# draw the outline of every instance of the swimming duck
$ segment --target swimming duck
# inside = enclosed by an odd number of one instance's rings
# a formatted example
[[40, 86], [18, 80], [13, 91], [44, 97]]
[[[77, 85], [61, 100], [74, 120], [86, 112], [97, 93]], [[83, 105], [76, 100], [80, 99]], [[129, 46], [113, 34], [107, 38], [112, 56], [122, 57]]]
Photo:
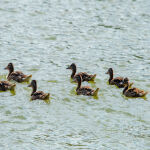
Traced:
[[[96, 74], [92, 75], [90, 75], [85, 72], [81, 72], [77, 74], [76, 73], [77, 68], [75, 63], [72, 63], [71, 65], [66, 68], [67, 69], [71, 69], [72, 71], [71, 77], [72, 79], [76, 79], [74, 78], [78, 75], [81, 75], [83, 83], [85, 81], [94, 81], [94, 80], [96, 76]], [[75, 80], [75, 81], [76, 81], [77, 80]]]
[[30, 84], [29, 83], [28, 87], [32, 87], [32, 91], [33, 90], [31, 94], [31, 99], [34, 100], [39, 99], [43, 100], [48, 99], [50, 94], [49, 93], [45, 93], [42, 91], [37, 91], [37, 84], [36, 80], [32, 80]]
[[[124, 82], [124, 78], [123, 77], [119, 77], [113, 78], [113, 69], [111, 68], [110, 67], [106, 73], [107, 74], [111, 75], [110, 76], [109, 80], [108, 81], [110, 85], [115, 85], [119, 88], [124, 88], [125, 86]], [[131, 86], [133, 83], [130, 84], [130, 85]]]
[[26, 75], [24, 74], [20, 71], [14, 71], [14, 67], [12, 63], [9, 63], [5, 69], [9, 70], [9, 74], [8, 74], [7, 78], [10, 82], [10, 80], [14, 80], [18, 82], [28, 82], [29, 80], [32, 76], [33, 75]]
[[126, 78], [124, 80], [125, 85], [126, 85], [123, 91], [123, 94], [127, 97], [136, 97], [134, 98], [139, 97], [144, 97], [148, 92], [143, 91], [145, 90], [141, 90], [137, 88], [129, 88], [129, 80], [130, 79]]
[[0, 81], [0, 91], [14, 90], [14, 89], [16, 85], [17, 84], [13, 84], [8, 81]]
[[96, 90], [91, 89], [89, 86], [87, 86], [81, 87], [82, 77], [81, 75], [76, 75], [76, 77], [75, 77], [78, 84], [78, 87], [77, 85], [76, 91], [77, 95], [82, 95], [93, 96], [97, 96], [99, 89], [98, 87]]

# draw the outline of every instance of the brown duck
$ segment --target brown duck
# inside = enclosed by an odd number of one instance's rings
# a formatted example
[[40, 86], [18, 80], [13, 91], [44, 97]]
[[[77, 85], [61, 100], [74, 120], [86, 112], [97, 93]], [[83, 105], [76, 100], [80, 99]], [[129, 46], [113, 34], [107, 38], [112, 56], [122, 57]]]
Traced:
[[78, 84], [78, 87], [77, 85], [76, 91], [77, 95], [82, 95], [93, 96], [97, 96], [99, 89], [98, 87], [96, 90], [91, 89], [89, 86], [87, 86], [81, 87], [82, 78], [81, 75], [76, 75], [76, 77], [75, 77]]
[[[113, 78], [113, 69], [111, 68], [110, 67], [106, 73], [107, 75], [108, 73], [110, 77], [108, 81], [110, 85], [115, 85], [119, 88], [124, 88], [125, 86], [124, 82], [124, 78], [122, 77], [117, 77]], [[130, 86], [134, 83], [130, 83], [129, 86]]]
[[126, 85], [123, 91], [123, 94], [127, 97], [136, 97], [134, 98], [139, 97], [144, 97], [148, 92], [143, 91], [145, 90], [141, 90], [137, 88], [129, 88], [129, 82], [128, 78], [125, 78], [124, 81], [125, 85]]
[[49, 99], [49, 95], [51, 95], [49, 93], [45, 93], [42, 91], [37, 91], [37, 85], [36, 80], [32, 80], [30, 84], [29, 83], [28, 87], [32, 87], [31, 99], [34, 100], [38, 99], [42, 100]]
[[[77, 74], [76, 75], [77, 68], [75, 63], [72, 63], [71, 65], [66, 68], [67, 69], [71, 69], [72, 71], [71, 77], [72, 79], [76, 79], [74, 78], [78, 75], [81, 75], [82, 79], [82, 82], [87, 81], [94, 81], [94, 80], [96, 76], [96, 74], [92, 75], [90, 75], [85, 72], [81, 72]], [[76, 81], [77, 80], [75, 80], [75, 81]]]
[[10, 82], [10, 80], [14, 80], [18, 82], [28, 82], [32, 76], [33, 75], [26, 75], [24, 74], [20, 71], [14, 71], [14, 67], [12, 63], [9, 63], [7, 67], [5, 69], [9, 70], [9, 74], [8, 74], [7, 78]]
[[8, 81], [0, 81], [0, 91], [14, 90], [14, 89], [16, 85], [17, 84], [13, 84]]

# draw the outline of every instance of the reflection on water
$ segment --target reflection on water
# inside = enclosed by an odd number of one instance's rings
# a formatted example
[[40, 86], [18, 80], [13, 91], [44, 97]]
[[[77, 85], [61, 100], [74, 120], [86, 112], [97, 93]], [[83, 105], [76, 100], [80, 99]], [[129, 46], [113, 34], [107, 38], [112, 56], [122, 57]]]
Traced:
[[[114, 70], [114, 76], [127, 76], [136, 87], [149, 91], [150, 83], [149, 69], [150, 59], [149, 51], [150, 47], [150, 30], [149, 26], [150, 22], [150, 13], [149, 11], [150, 1], [145, 0], [141, 1], [119, 0], [114, 1], [106, 0], [81, 1], [77, 0], [72, 1], [68, 0], [61, 1], [35, 0], [30, 1], [22, 0], [9, 0], [5, 1], [0, 1], [0, 52], [1, 59], [0, 64], [0, 80], [6, 80], [7, 73], [4, 67], [10, 62], [14, 63], [16, 70], [20, 70], [27, 74], [33, 74], [32, 78], [38, 81], [38, 89], [50, 94], [50, 99], [46, 101], [30, 101], [31, 89], [27, 88], [28, 83], [17, 83], [15, 91], [0, 92], [0, 149], [13, 149], [17, 150], [24, 149], [39, 149], [43, 150], [48, 149], [82, 149], [103, 150], [107, 149], [124, 150], [132, 149], [141, 150], [141, 149], [148, 150], [150, 146], [149, 130], [150, 124], [149, 110], [150, 106], [149, 101], [150, 97], [149, 93], [144, 99], [140, 98], [127, 98], [122, 95], [122, 90], [107, 84], [108, 76], [104, 74], [111, 66]], [[76, 91], [77, 84], [70, 80], [70, 71], [66, 70], [66, 66], [72, 63], [77, 63], [77, 72], [87, 72], [90, 74], [97, 74], [95, 82], [83, 82], [83, 86], [90, 85], [93, 89], [100, 88], [98, 98], [76, 95]]]

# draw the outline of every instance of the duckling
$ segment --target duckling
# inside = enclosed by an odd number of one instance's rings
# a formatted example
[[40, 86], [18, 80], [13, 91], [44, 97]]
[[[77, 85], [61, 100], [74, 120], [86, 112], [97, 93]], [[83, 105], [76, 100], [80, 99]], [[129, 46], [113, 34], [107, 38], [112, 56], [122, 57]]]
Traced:
[[[90, 75], [85, 72], [81, 72], [77, 74], [76, 73], [77, 68], [75, 63], [72, 63], [71, 65], [66, 68], [67, 69], [71, 69], [72, 71], [71, 77], [72, 79], [76, 79], [74, 78], [78, 75], [81, 75], [83, 83], [85, 81], [94, 81], [94, 80], [96, 76], [96, 74], [92, 75]], [[75, 80], [75, 81], [76, 81], [77, 80]]]
[[[107, 74], [111, 75], [110, 76], [109, 80], [108, 81], [110, 85], [115, 85], [119, 88], [124, 88], [125, 86], [124, 82], [124, 78], [123, 77], [119, 77], [113, 78], [113, 69], [111, 68], [110, 67], [106, 73]], [[130, 87], [132, 84], [134, 83], [130, 83]]]
[[97, 96], [99, 89], [98, 87], [96, 90], [91, 89], [89, 86], [87, 86], [81, 87], [82, 77], [81, 75], [76, 75], [76, 77], [75, 77], [78, 84], [78, 87], [77, 85], [76, 91], [77, 95], [82, 95], [93, 96]]
[[9, 63], [7, 67], [5, 68], [3, 68], [9, 70], [9, 73], [7, 77], [8, 81], [13, 80], [17, 81], [18, 82], [28, 82], [32, 76], [33, 75], [26, 75], [24, 74], [20, 71], [14, 71], [14, 67], [12, 63]]
[[36, 80], [32, 80], [30, 84], [29, 83], [28, 87], [32, 87], [33, 90], [31, 94], [31, 98], [32, 100], [41, 99], [42, 100], [49, 99], [49, 95], [51, 95], [49, 93], [45, 93], [42, 91], [37, 91], [37, 84]]
[[126, 78], [124, 80], [125, 85], [126, 85], [123, 91], [123, 95], [125, 95], [127, 97], [136, 97], [134, 98], [139, 97], [144, 97], [148, 92], [143, 91], [145, 90], [141, 90], [137, 88], [130, 88], [129, 90], [129, 80], [130, 79]]
[[8, 81], [0, 81], [0, 91], [14, 90], [14, 89], [16, 85], [17, 84], [13, 84]]

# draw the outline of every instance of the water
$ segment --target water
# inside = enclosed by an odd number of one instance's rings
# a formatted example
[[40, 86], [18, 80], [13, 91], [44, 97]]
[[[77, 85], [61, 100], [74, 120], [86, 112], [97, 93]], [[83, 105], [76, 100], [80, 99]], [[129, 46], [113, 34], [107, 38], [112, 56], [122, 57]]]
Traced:
[[[81, 0], [55, 0], [51, 1], [47, 0], [20, 0], [1, 0], [0, 5], [0, 54], [1, 58], [0, 65], [0, 79], [4, 79], [8, 72], [3, 69], [9, 62], [13, 62], [16, 70], [20, 70], [27, 74], [33, 74], [33, 79], [37, 80], [39, 90], [51, 93], [50, 104], [48, 104], [43, 101], [30, 101], [31, 89], [27, 87], [27, 83], [17, 84], [16, 93], [4, 92], [0, 92], [0, 150], [21, 150], [33, 150], [37, 149], [44, 150], [48, 149], [55, 150], [72, 150], [76, 149], [105, 150], [129, 150], [133, 149], [140, 150], [150, 150], [150, 102], [149, 104], [150, 95], [147, 95], [146, 99], [136, 98], [138, 99], [125, 98], [122, 94], [122, 90], [107, 84], [108, 77], [105, 73], [110, 66], [114, 69], [115, 76], [127, 76], [133, 82], [136, 87], [149, 91], [150, 85], [150, 75], [149, 71], [150, 67], [150, 57], [149, 53], [150, 49], [150, 1], [146, 0]], [[84, 71], [92, 74], [97, 73], [96, 83], [83, 83], [83, 85], [89, 85], [93, 88], [100, 87], [99, 98], [95, 99], [91, 97], [81, 96], [77, 96], [75, 93], [76, 84], [70, 81], [71, 71], [64, 69], [73, 62], [77, 64], [77, 71]]]

